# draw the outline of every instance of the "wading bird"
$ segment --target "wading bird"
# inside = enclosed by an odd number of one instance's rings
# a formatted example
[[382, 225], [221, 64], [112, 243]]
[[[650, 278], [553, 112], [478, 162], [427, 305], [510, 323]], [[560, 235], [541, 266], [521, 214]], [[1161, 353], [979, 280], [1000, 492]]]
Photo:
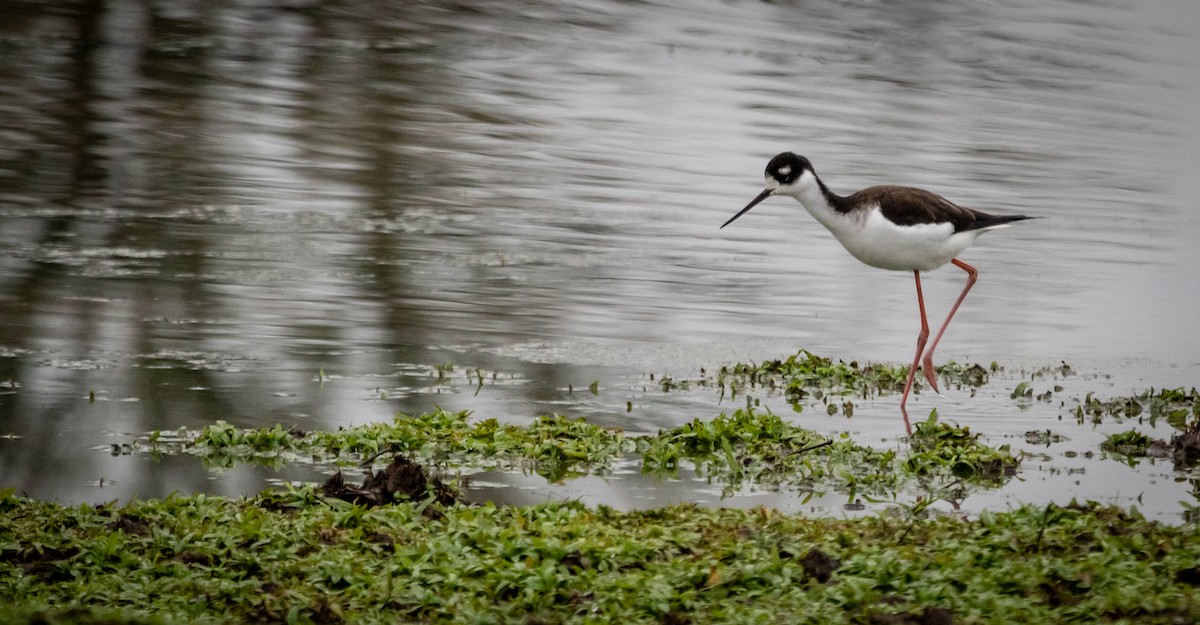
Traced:
[[[815, 219], [828, 229], [850, 254], [865, 264], [882, 269], [913, 272], [921, 323], [914, 360], [908, 374], [900, 404], [907, 432], [911, 435], [911, 427], [905, 405], [913, 384], [916, 370], [920, 366], [932, 389], [940, 394], [932, 361], [934, 350], [954, 315], [977, 279], [977, 269], [955, 258], [970, 246], [980, 234], [1032, 217], [1023, 215], [994, 215], [957, 205], [934, 193], [911, 187], [888, 185], [870, 187], [844, 197], [832, 193], [816, 174], [809, 159], [791, 152], [784, 152], [771, 159], [765, 170], [766, 189], [720, 227], [725, 227], [773, 194], [795, 197]], [[933, 270], [950, 262], [967, 273], [967, 281], [929, 347], [925, 349], [929, 332], [921, 286], [920, 272]]]

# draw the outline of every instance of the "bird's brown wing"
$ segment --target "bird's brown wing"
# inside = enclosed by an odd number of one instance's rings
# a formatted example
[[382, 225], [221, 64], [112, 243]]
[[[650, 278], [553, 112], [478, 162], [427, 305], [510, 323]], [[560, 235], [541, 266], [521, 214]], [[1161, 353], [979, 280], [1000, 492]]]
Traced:
[[867, 188], [843, 199], [846, 205], [868, 205], [877, 204], [884, 217], [898, 225], [905, 226], [947, 222], [952, 223], [956, 232], [994, 225], [996, 218], [980, 211], [960, 206], [934, 193], [913, 187], [885, 185]]

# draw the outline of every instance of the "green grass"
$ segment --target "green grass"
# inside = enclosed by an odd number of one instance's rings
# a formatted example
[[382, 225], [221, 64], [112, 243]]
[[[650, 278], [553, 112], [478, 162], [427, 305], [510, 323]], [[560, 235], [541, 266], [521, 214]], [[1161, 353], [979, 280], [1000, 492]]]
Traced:
[[955, 623], [1194, 622], [1200, 617], [1200, 529], [1163, 526], [1117, 510], [1090, 506], [1032, 508], [984, 514], [977, 521], [885, 515], [855, 520], [816, 520], [758, 510], [704, 510], [687, 506], [627, 514], [563, 503], [523, 508], [447, 506], [433, 519], [406, 503], [368, 509], [320, 499], [308, 488], [239, 500], [195, 495], [119, 505], [65, 507], [2, 495], [0, 503], [0, 621], [21, 623], [250, 622], [337, 623], [833, 623], [911, 622], [881, 615], [951, 615]]

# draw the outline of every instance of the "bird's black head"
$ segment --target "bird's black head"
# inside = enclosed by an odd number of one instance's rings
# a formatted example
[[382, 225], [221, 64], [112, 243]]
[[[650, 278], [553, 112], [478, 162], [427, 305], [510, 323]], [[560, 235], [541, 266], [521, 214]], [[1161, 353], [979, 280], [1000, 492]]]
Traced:
[[766, 176], [772, 178], [782, 186], [790, 185], [796, 181], [804, 170], [812, 171], [812, 166], [808, 159], [792, 152], [783, 152], [770, 160], [765, 170]]
[[794, 186], [801, 178], [806, 169], [824, 192], [824, 187], [816, 178], [810, 162], [804, 157], [791, 152], [784, 152], [776, 156], [769, 161], [765, 172], [766, 188], [746, 206], [721, 226], [722, 229], [747, 212], [755, 206], [773, 195], [780, 193], [787, 195], [794, 195], [804, 190], [801, 186]]

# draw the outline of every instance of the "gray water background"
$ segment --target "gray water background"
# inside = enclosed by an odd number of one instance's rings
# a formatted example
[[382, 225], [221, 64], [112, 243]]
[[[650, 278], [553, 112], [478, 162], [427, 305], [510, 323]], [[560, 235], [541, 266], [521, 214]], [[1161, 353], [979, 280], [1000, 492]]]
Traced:
[[[158, 459], [108, 453], [151, 430], [196, 429], [214, 421], [328, 430], [442, 407], [523, 424], [543, 413], [567, 414], [633, 432], [652, 432], [738, 407], [710, 390], [662, 393], [657, 376], [698, 377], [700, 368], [783, 357], [801, 348], [847, 361], [909, 361], [917, 326], [911, 276], [861, 266], [791, 199], [774, 198], [723, 231], [717, 227], [761, 190], [765, 161], [784, 149], [804, 153], [835, 192], [886, 182], [925, 187], [969, 207], [1041, 217], [984, 237], [962, 257], [980, 269], [980, 281], [941, 344], [938, 361], [1000, 363], [1006, 370], [975, 397], [951, 389], [949, 401], [919, 394], [909, 407], [918, 416], [932, 408], [988, 439], [1045, 455], [1026, 464], [1023, 479], [964, 504], [970, 510], [1083, 498], [1143, 507], [1169, 521], [1200, 489], [1159, 462], [1130, 467], [1110, 458], [1082, 459], [1117, 425], [1081, 426], [1062, 416], [1088, 391], [1104, 397], [1162, 386], [1194, 386], [1200, 377], [1199, 254], [1200, 6], [1192, 2], [576, 2], [432, 3], [119, 1], [75, 4], [2, 1], [0, 5], [0, 476], [0, 485], [38, 498], [90, 502], [200, 491], [242, 495], [279, 482], [322, 478], [307, 468], [208, 470], [192, 457]], [[625, 508], [688, 501], [711, 505], [757, 505], [844, 515], [839, 495], [801, 504], [795, 494], [746, 492], [730, 499], [700, 479], [655, 479], [623, 464], [612, 473], [554, 485], [517, 471], [475, 475], [472, 496], [522, 503], [573, 498]], [[862, 403], [850, 420], [813, 406], [797, 416], [777, 397], [763, 401], [802, 425], [884, 446], [901, 446], [895, 395]], [[1052, 403], [1020, 404], [1008, 396], [1028, 372], [1066, 360], [1077, 370]], [[931, 318], [940, 318], [961, 287], [963, 274], [952, 267], [925, 276]], [[1041, 451], [1023, 444], [1023, 432], [1050, 428], [1069, 440]], [[467, 380], [477, 368], [489, 379], [481, 388]]]

